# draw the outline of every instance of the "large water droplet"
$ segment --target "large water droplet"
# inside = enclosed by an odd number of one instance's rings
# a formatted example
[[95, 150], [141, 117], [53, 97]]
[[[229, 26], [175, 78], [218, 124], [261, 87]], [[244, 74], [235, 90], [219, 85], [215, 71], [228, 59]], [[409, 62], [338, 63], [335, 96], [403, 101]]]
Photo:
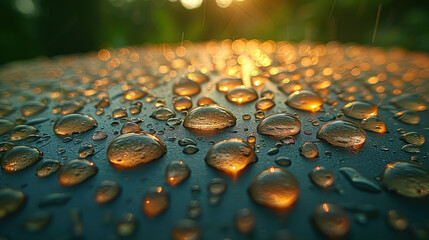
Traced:
[[62, 137], [68, 136], [73, 134], [76, 133], [82, 133], [94, 128], [97, 126], [97, 122], [91, 116], [84, 114], [68, 114], [70, 115], [65, 115], [57, 120], [54, 125], [54, 132], [57, 136]]
[[418, 98], [417, 96], [409, 94], [401, 94], [391, 99], [390, 102], [399, 108], [414, 111], [424, 111], [428, 108], [427, 107], [424, 101]]
[[354, 149], [358, 149], [363, 146], [366, 139], [366, 135], [364, 130], [358, 125], [352, 122], [345, 120], [336, 120], [325, 123], [320, 129], [317, 134], [318, 138], [326, 141], [331, 144], [335, 146], [344, 147], [348, 147]]
[[361, 119], [367, 118], [372, 116], [376, 116], [378, 111], [377, 106], [370, 103], [359, 101], [356, 101], [348, 103], [342, 108], [342, 112], [347, 116], [352, 118]]
[[369, 192], [377, 193], [381, 191], [381, 188], [375, 183], [371, 181], [360, 173], [360, 172], [353, 168], [349, 167], [343, 167], [338, 170], [352, 183], [352, 185], [355, 187], [362, 190]]
[[68, 187], [74, 186], [83, 182], [98, 173], [98, 168], [91, 162], [87, 160], [83, 159], [76, 159], [74, 160], [70, 160], [66, 162], [60, 169], [58, 177], [58, 181], [61, 186]]
[[391, 190], [401, 195], [408, 197], [424, 197], [429, 195], [429, 170], [423, 166], [409, 162], [395, 162], [393, 163], [387, 164], [385, 169], [381, 178], [381, 183], [385, 185], [387, 189]]
[[409, 132], [404, 134], [399, 138], [402, 140], [406, 142], [414, 145], [419, 146], [423, 145], [425, 141], [425, 138], [423, 134], [416, 132]]
[[36, 148], [28, 146], [15, 146], [4, 154], [1, 160], [0, 160], [3, 171], [9, 173], [13, 173], [24, 169], [28, 167], [33, 165], [41, 159], [42, 153]]
[[276, 138], [282, 139], [289, 136], [294, 135], [300, 132], [301, 127], [301, 123], [299, 119], [295, 116], [291, 114], [287, 113], [279, 113], [277, 114], [273, 114], [269, 116], [259, 123], [257, 127], [257, 131], [259, 134], [272, 136]]
[[11, 121], [7, 119], [0, 119], [0, 135], [4, 134], [10, 131], [14, 128], [15, 125], [16, 124]]
[[283, 210], [287, 210], [291, 208], [297, 200], [299, 195], [299, 188], [298, 183], [295, 177], [289, 172], [285, 170], [278, 168], [272, 168], [267, 169], [258, 174], [253, 180], [249, 188], [249, 193], [252, 200], [261, 205], [275, 209]]
[[24, 204], [26, 200], [26, 197], [23, 192], [10, 188], [1, 188], [0, 191], [0, 220], [1, 220], [17, 212]]
[[105, 204], [112, 201], [118, 197], [121, 192], [121, 188], [119, 184], [117, 182], [110, 180], [103, 180], [97, 187], [95, 191], [95, 195], [94, 198], [96, 203], [101, 204]]
[[152, 113], [150, 117], [155, 119], [158, 120], [167, 120], [176, 116], [175, 112], [168, 108], [158, 108]]
[[154, 187], [148, 190], [145, 194], [143, 198], [142, 207], [143, 211], [147, 216], [151, 217], [155, 217], [162, 213], [164, 211], [169, 207], [169, 194], [162, 187], [158, 186], [159, 187]]
[[242, 86], [243, 84], [242, 80], [238, 78], [226, 78], [228, 79], [223, 79], [218, 82], [217, 81], [216, 87], [218, 90], [219, 91], [223, 92], [227, 92], [234, 88]]
[[35, 134], [39, 132], [38, 129], [33, 126], [29, 125], [16, 125], [12, 130], [10, 134], [10, 140], [15, 141], [26, 139], [32, 135], [33, 134]]
[[189, 177], [191, 172], [190, 169], [186, 163], [182, 161], [172, 161], [167, 165], [166, 170], [166, 181], [172, 186], [176, 186]]
[[183, 219], [178, 221], [174, 224], [174, 225], [172, 229], [171, 234], [173, 240], [199, 240], [201, 237], [201, 231], [199, 226], [197, 222], [193, 220], [189, 219]]
[[245, 234], [251, 232], [254, 228], [256, 224], [256, 219], [254, 215], [249, 209], [245, 208], [244, 208], [237, 211], [234, 217], [234, 224], [236, 228], [240, 233]]
[[331, 239], [341, 239], [349, 232], [350, 223], [346, 213], [339, 207], [333, 204], [327, 203], [323, 203], [317, 207], [313, 213], [313, 221], [316, 227], [322, 234]]
[[318, 148], [316, 144], [312, 142], [305, 142], [299, 149], [300, 154], [305, 157], [308, 158], [314, 158], [318, 156]]
[[318, 186], [322, 188], [327, 188], [331, 187], [334, 183], [334, 175], [332, 171], [327, 168], [323, 166], [317, 166], [310, 172], [309, 176], [313, 183]]
[[127, 168], [134, 167], [141, 164], [146, 163], [159, 158], [166, 153], [166, 146], [154, 135], [143, 133], [130, 133], [115, 137], [109, 145], [107, 151], [107, 156], [110, 162], [116, 166], [122, 168]]
[[251, 146], [243, 140], [236, 138], [221, 141], [215, 144], [208, 152], [205, 159], [206, 163], [210, 166], [231, 176], [235, 176], [241, 171], [245, 169], [249, 164], [257, 161], [257, 157], [254, 152], [252, 146]]
[[41, 112], [46, 109], [46, 103], [38, 101], [32, 101], [25, 103], [21, 108], [21, 112], [23, 115], [24, 116], [31, 116]]
[[317, 94], [313, 92], [307, 90], [303, 90], [301, 91], [297, 91], [291, 94], [288, 98], [286, 102], [287, 105], [293, 108], [306, 111], [318, 111], [321, 107], [323, 103], [323, 101], [321, 97]]
[[186, 78], [183, 78], [180, 80], [174, 85], [173, 90], [174, 94], [181, 96], [192, 96], [199, 93], [200, 91], [200, 85], [196, 82]]
[[196, 132], [207, 132], [218, 131], [223, 129], [227, 127], [234, 126], [236, 123], [236, 117], [227, 109], [217, 105], [204, 105], [191, 110], [184, 120], [183, 126], [187, 128]]
[[256, 100], [258, 97], [257, 92], [252, 88], [237, 87], [227, 92], [226, 97], [227, 100], [234, 103], [238, 104], [242, 104], [250, 102]]
[[36, 174], [37, 177], [42, 178], [49, 176], [55, 172], [59, 170], [62, 165], [62, 163], [55, 159], [43, 159], [38, 165], [37, 167]]

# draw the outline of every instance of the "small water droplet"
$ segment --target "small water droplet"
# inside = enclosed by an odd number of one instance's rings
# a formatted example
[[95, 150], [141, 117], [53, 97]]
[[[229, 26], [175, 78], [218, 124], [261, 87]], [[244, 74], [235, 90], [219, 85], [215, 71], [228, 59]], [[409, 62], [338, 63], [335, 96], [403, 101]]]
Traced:
[[195, 200], [193, 200], [189, 203], [187, 211], [187, 216], [192, 219], [196, 219], [197, 218], [201, 215], [202, 211], [201, 205], [200, 205], [199, 201]]
[[115, 109], [112, 111], [112, 115], [113, 119], [118, 119], [123, 118], [128, 116], [127, 111], [125, 107], [122, 107]]
[[173, 240], [199, 240], [201, 237], [201, 230], [197, 222], [193, 220], [189, 219], [184, 219], [177, 221], [174, 225], [172, 229], [171, 234]]
[[10, 134], [10, 140], [15, 141], [23, 140], [29, 137], [30, 135], [35, 134], [39, 132], [39, 130], [33, 126], [29, 125], [16, 125], [12, 130]]
[[217, 105], [205, 105], [192, 109], [186, 117], [184, 121], [183, 126], [188, 129], [198, 132], [208, 132], [219, 131], [227, 127], [235, 126], [236, 122], [236, 117], [227, 109]]
[[349, 167], [343, 167], [338, 170], [352, 183], [352, 185], [355, 187], [361, 190], [374, 193], [378, 193], [382, 190], [381, 189], [377, 184], [371, 181], [360, 173], [360, 172], [353, 168]]
[[221, 195], [226, 192], [228, 186], [225, 180], [221, 178], [214, 178], [212, 179], [211, 179], [208, 185], [208, 190], [210, 194], [215, 195]]
[[132, 213], [128, 213], [121, 217], [116, 226], [116, 231], [119, 236], [126, 237], [133, 235], [137, 228], [138, 224], [137, 220]]
[[299, 149], [300, 154], [305, 157], [308, 158], [314, 158], [318, 156], [318, 148], [316, 144], [312, 142], [305, 142]]
[[372, 116], [376, 116], [378, 111], [377, 106], [370, 103], [359, 101], [355, 101], [353, 102], [347, 103], [342, 109], [342, 111], [346, 116], [357, 119], [364, 119]]
[[107, 134], [104, 131], [100, 130], [96, 130], [92, 135], [92, 139], [95, 141], [99, 141], [104, 139], [107, 138]]
[[256, 219], [254, 215], [249, 209], [245, 208], [241, 209], [239, 209], [235, 214], [234, 219], [234, 223], [235, 227], [239, 232], [243, 234], [247, 234], [249, 233], [255, 228], [256, 224]]
[[25, 231], [30, 232], [38, 232], [44, 229], [48, 226], [51, 221], [52, 217], [50, 213], [45, 211], [37, 211], [32, 213], [28, 216], [25, 219], [21, 224], [22, 227]]
[[216, 87], [218, 91], [223, 92], [227, 92], [234, 88], [239, 87], [241, 87], [243, 84], [242, 80], [238, 78], [227, 78], [221, 80], [216, 83]]
[[24, 169], [31, 166], [37, 162], [42, 158], [42, 152], [36, 148], [28, 146], [15, 146], [6, 152], [2, 157], [0, 161], [3, 171], [9, 173], [13, 173]]
[[124, 92], [124, 96], [127, 100], [131, 101], [140, 99], [144, 97], [148, 94], [147, 92], [141, 89], [137, 89], [138, 88], [134, 89], [130, 89]]
[[384, 120], [376, 116], [372, 116], [362, 120], [361, 125], [362, 128], [369, 131], [380, 133], [384, 133], [388, 132]]
[[200, 85], [196, 82], [187, 78], [181, 78], [173, 87], [173, 93], [180, 96], [192, 96], [198, 94], [200, 91]]
[[390, 226], [394, 229], [400, 231], [405, 231], [408, 226], [408, 220], [404, 217], [400, 215], [399, 214], [396, 210], [389, 210], [387, 214], [387, 220]]
[[420, 119], [419, 115], [415, 112], [408, 110], [403, 110], [405, 111], [400, 111], [396, 113], [395, 113], [394, 117], [403, 122], [407, 124], [416, 125], [420, 123]]
[[412, 144], [418, 146], [420, 146], [424, 144], [425, 140], [425, 138], [423, 134], [416, 132], [409, 132], [404, 134], [399, 138], [403, 141], [407, 143]]
[[10, 188], [0, 188], [0, 210], [1, 208], [0, 220], [1, 220], [15, 213], [22, 208], [26, 200], [26, 197], [24, 193], [18, 190], [17, 190]]
[[43, 159], [38, 165], [37, 167], [36, 174], [37, 177], [42, 178], [49, 176], [59, 170], [62, 165], [62, 163], [55, 159]]
[[183, 153], [190, 154], [194, 154], [199, 151], [199, 148], [194, 145], [188, 145], [183, 149]]
[[158, 108], [149, 116], [152, 118], [153, 118], [157, 120], [167, 120], [176, 116], [176, 115], [171, 109], [167, 108]]
[[407, 144], [401, 147], [402, 152], [403, 151], [409, 153], [420, 153], [420, 151], [419, 146], [411, 144]]
[[212, 99], [208, 97], [202, 97], [200, 98], [199, 98], [197, 102], [197, 106], [210, 105], [216, 105], [217, 103]]
[[277, 165], [282, 166], [289, 166], [293, 163], [292, 162], [288, 157], [284, 156], [279, 156], [281, 157], [278, 157], [275, 161]]
[[186, 96], [182, 96], [174, 99], [174, 108], [178, 111], [187, 110], [191, 108], [192, 108], [192, 101], [190, 97]]
[[94, 154], [94, 146], [90, 144], [86, 145], [85, 145], [79, 148], [78, 152], [79, 158], [85, 158]]
[[254, 101], [255, 100], [259, 97], [258, 96], [256, 92], [253, 88], [237, 87], [236, 87], [227, 92], [227, 94], [225, 96], [227, 100], [233, 103], [240, 104], [242, 104]]
[[121, 128], [121, 134], [132, 133], [137, 133], [141, 131], [141, 129], [136, 123], [132, 122], [126, 122]]
[[72, 197], [72, 195], [68, 193], [61, 193], [53, 192], [55, 193], [50, 193], [46, 195], [40, 200], [39, 205], [38, 203], [39, 208], [42, 208], [54, 206], [60, 206], [66, 204]]
[[267, 98], [263, 98], [259, 100], [258, 100], [255, 105], [255, 108], [258, 110], [266, 111], [274, 107], [275, 106], [275, 102], [272, 100]]

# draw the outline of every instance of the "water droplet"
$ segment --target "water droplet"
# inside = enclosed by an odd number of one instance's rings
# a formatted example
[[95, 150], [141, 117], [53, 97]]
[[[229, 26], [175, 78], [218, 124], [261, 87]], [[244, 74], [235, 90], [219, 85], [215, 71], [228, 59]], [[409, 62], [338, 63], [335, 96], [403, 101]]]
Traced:
[[121, 188], [119, 184], [117, 182], [110, 180], [103, 180], [97, 187], [95, 191], [95, 195], [94, 198], [96, 203], [101, 204], [105, 204], [110, 202], [117, 198], [121, 192]]
[[424, 144], [425, 140], [425, 138], [423, 134], [416, 132], [409, 132], [404, 134], [399, 138], [402, 140], [407, 143], [412, 144], [418, 146], [420, 146]]
[[194, 73], [189, 73], [187, 76], [189, 79], [194, 81], [200, 84], [208, 81], [209, 79], [210, 78], [206, 75], [200, 72], [192, 72]]
[[263, 98], [259, 100], [258, 100], [255, 105], [255, 108], [258, 110], [266, 111], [274, 107], [275, 106], [275, 102], [272, 100], [267, 98]]
[[6, 105], [0, 104], [0, 117], [2, 117], [10, 114], [15, 110], [12, 106], [8, 105]]
[[107, 156], [110, 162], [116, 166], [122, 168], [128, 168], [132, 167], [155, 160], [159, 158], [166, 153], [166, 148], [164, 144], [154, 135], [143, 133], [130, 133], [115, 137], [109, 145], [107, 151]]
[[423, 166], [409, 162], [396, 162], [387, 164], [385, 169], [381, 178], [381, 182], [386, 188], [406, 197], [424, 197], [429, 195], [429, 170]]
[[62, 163], [55, 159], [43, 159], [38, 165], [37, 167], [36, 174], [37, 177], [42, 178], [49, 176], [59, 170], [62, 165]]
[[384, 133], [388, 132], [384, 120], [376, 116], [372, 116], [362, 120], [361, 125], [362, 128], [369, 131], [380, 133]]
[[251, 119], [251, 115], [249, 114], [243, 114], [242, 117], [243, 120], [250, 120]]
[[11, 121], [7, 119], [0, 119], [0, 135], [2, 135], [10, 131], [14, 128], [15, 125], [16, 124]]
[[94, 146], [90, 144], [86, 145], [85, 145], [79, 148], [78, 152], [79, 158], [85, 158], [89, 156], [94, 154]]
[[183, 149], [183, 153], [190, 154], [194, 154], [199, 151], [199, 148], [194, 145], [188, 145]]
[[274, 95], [275, 96], [273, 92], [269, 90], [265, 90], [261, 92], [261, 98], [274, 99]]
[[171, 234], [173, 240], [199, 240], [201, 237], [201, 231], [199, 226], [197, 222], [193, 220], [189, 219], [184, 219], [177, 221], [174, 225]]
[[32, 213], [30, 214], [32, 215], [27, 216], [21, 225], [24, 230], [28, 232], [38, 232], [46, 228], [51, 221], [52, 217], [50, 213], [45, 211], [37, 211]]
[[330, 113], [325, 113], [325, 114], [317, 118], [319, 119], [319, 120], [323, 122], [327, 122], [335, 119], [336, 118], [335, 115], [334, 115]]
[[66, 204], [72, 197], [72, 195], [68, 193], [49, 193], [49, 194], [43, 197], [38, 204], [39, 208], [42, 208], [54, 206], [60, 206]]
[[278, 85], [278, 89], [282, 91], [282, 92], [286, 94], [290, 94], [296, 91], [298, 91], [302, 89], [302, 84], [298, 83], [299, 82], [281, 81]]
[[420, 153], [420, 151], [419, 146], [411, 144], [407, 144], [401, 147], [402, 152], [403, 151], [409, 153]]
[[176, 115], [171, 109], [167, 108], [158, 108], [152, 113], [150, 117], [155, 119], [158, 120], [167, 120], [176, 116]]
[[104, 139], [107, 138], [107, 134], [103, 131], [101, 130], [98, 130], [94, 131], [94, 132], [92, 136], [92, 139], [95, 141], [99, 141]]
[[293, 163], [292, 162], [288, 157], [284, 156], [279, 156], [281, 157], [278, 157], [275, 161], [277, 165], [282, 166], [289, 166]]
[[31, 166], [40, 160], [42, 156], [42, 152], [41, 152], [36, 148], [28, 146], [16, 146], [6, 152], [0, 161], [3, 171], [9, 173], [13, 173], [24, 169]]
[[166, 125], [170, 126], [171, 127], [180, 125], [182, 121], [182, 119], [178, 118], [171, 118], [167, 120]]
[[10, 188], [0, 188], [0, 210], [1, 208], [0, 216], [0, 220], [1, 220], [15, 213], [22, 208], [26, 200], [26, 197], [23, 192]]
[[256, 225], [256, 219], [253, 213], [248, 209], [246, 208], [242, 208], [244, 209], [239, 209], [236, 213], [234, 217], [234, 224], [236, 228], [240, 233], [245, 234], [246, 234], [252, 231]]
[[227, 109], [217, 105], [205, 105], [192, 109], [186, 117], [184, 121], [183, 126], [189, 129], [197, 132], [201, 131], [202, 132], [208, 132], [219, 131], [227, 127], [235, 126], [236, 122], [236, 117]]
[[137, 220], [132, 213], [128, 213], [121, 217], [116, 226], [116, 231], [118, 235], [124, 237], [128, 237], [132, 235], [136, 231], [138, 223]]
[[135, 115], [140, 113], [141, 112], [142, 104], [141, 102], [135, 102], [137, 103], [133, 103], [129, 108], [129, 110], [130, 114]]
[[323, 166], [317, 166], [310, 172], [309, 176], [313, 183], [319, 187], [323, 188], [327, 188], [331, 187], [334, 183], [334, 176], [333, 172], [329, 169]]
[[121, 129], [121, 134], [132, 133], [137, 133], [141, 131], [141, 129], [136, 123], [132, 122], [128, 122], [124, 123], [124, 124]]
[[414, 111], [425, 111], [427, 108], [425, 102], [417, 97], [417, 96], [410, 94], [401, 94], [391, 99], [390, 102], [399, 108]]
[[349, 232], [350, 223], [346, 213], [339, 207], [333, 204], [327, 203], [323, 203], [316, 207], [312, 217], [315, 226], [322, 234], [331, 239], [341, 239]]
[[389, 210], [387, 215], [387, 219], [390, 226], [396, 230], [401, 231], [405, 231], [408, 226], [408, 220], [404, 217], [398, 214], [399, 213], [395, 210]]
[[21, 107], [21, 112], [23, 116], [31, 116], [39, 113], [46, 109], [46, 103], [38, 101], [31, 101], [26, 103]]
[[221, 195], [226, 192], [228, 186], [225, 180], [221, 178], [214, 178], [212, 179], [211, 179], [208, 185], [208, 190], [210, 194], [215, 195]]
[[199, 98], [197, 102], [197, 106], [209, 105], [213, 105], [217, 104], [214, 100], [208, 97], [202, 97], [200, 98]]
[[227, 79], [223, 79], [217, 82], [216, 87], [220, 92], [227, 92], [234, 88], [242, 86], [243, 84], [242, 80], [238, 78], [225, 78]]
[[276, 138], [282, 139], [288, 136], [295, 135], [300, 131], [301, 127], [301, 123], [299, 119], [293, 115], [288, 113], [280, 113], [276, 114], [272, 114], [259, 123], [257, 127], [257, 131], [259, 134], [272, 136]]
[[268, 156], [269, 155], [277, 155], [275, 154], [279, 153], [279, 148], [275, 147], [272, 148], [267, 151]]
[[225, 94], [227, 100], [234, 103], [238, 104], [242, 104], [250, 102], [256, 100], [258, 97], [257, 93], [253, 88], [237, 87], [236, 87], [227, 92], [226, 96]]
[[247, 139], [247, 142], [250, 144], [254, 145], [256, 141], [256, 139], [255, 135], [251, 134], [250, 134]]
[[252, 146], [242, 140], [237, 138], [234, 138], [221, 141], [212, 146], [208, 152], [205, 159], [206, 163], [210, 166], [231, 176], [236, 176], [240, 172], [246, 168], [249, 164], [257, 161], [257, 157], [254, 152]]
[[165, 99], [163, 98], [159, 98], [160, 97], [156, 98], [156, 99], [154, 104], [156, 108], [164, 108], [166, 106]]
[[347, 116], [353, 118], [360, 119], [364, 119], [372, 116], [376, 116], [378, 111], [377, 106], [370, 103], [359, 101], [356, 101], [348, 103], [342, 108], [342, 112]]
[[186, 78], [183, 78], [177, 82], [173, 87], [173, 93], [180, 96], [192, 96], [198, 94], [200, 91], [200, 85], [196, 82]]
[[147, 216], [151, 217], [155, 217], [162, 213], [164, 211], [169, 207], [169, 195], [162, 187], [158, 186], [159, 187], [154, 187], [148, 190], [145, 194], [143, 198], [142, 207], [143, 211]]
[[366, 139], [366, 135], [364, 130], [358, 125], [352, 122], [345, 120], [336, 120], [325, 123], [320, 129], [317, 134], [318, 138], [326, 141], [331, 144], [335, 146], [344, 147], [348, 147], [354, 149], [358, 149], [363, 146]]
[[124, 98], [130, 101], [136, 100], [140, 99], [144, 97], [148, 94], [147, 92], [141, 89], [130, 89], [124, 92]]
[[197, 145], [196, 141], [192, 139], [188, 138], [182, 138], [184, 139], [180, 139], [178, 142], [179, 145], [182, 146], [193, 145]]
[[10, 134], [10, 140], [15, 141], [17, 141], [25, 139], [29, 137], [30, 135], [35, 134], [39, 132], [38, 129], [33, 126], [29, 125], [16, 125], [12, 130]]
[[305, 157], [308, 158], [314, 158], [318, 156], [318, 148], [316, 144], [312, 142], [305, 142], [299, 149], [300, 154]]
[[90, 116], [85, 114], [67, 114], [69, 115], [65, 115], [57, 120], [54, 125], [54, 132], [57, 136], [62, 137], [69, 136], [75, 133], [79, 134], [85, 132], [94, 128], [97, 126], [97, 122]]
[[166, 180], [171, 186], [175, 186], [179, 184], [190, 176], [191, 171], [189, 167], [185, 162], [181, 161], [172, 161], [167, 165], [166, 170]]
[[415, 112], [409, 110], [405, 110], [403, 111], [399, 111], [393, 116], [402, 122], [403, 122], [407, 124], [415, 125], [420, 123], [420, 119], [419, 115]]
[[285, 170], [278, 168], [272, 167], [268, 169], [263, 171], [256, 176], [253, 180], [249, 188], [249, 193], [252, 200], [261, 205], [275, 209], [284, 210], [289, 210], [294, 204], [297, 200], [299, 195], [299, 188], [298, 183], [295, 177], [289, 172]]
[[83, 106], [80, 102], [74, 101], [67, 101], [55, 107], [54, 106], [53, 113], [56, 114], [60, 112], [63, 115], [71, 114], [80, 111], [83, 107]]
[[301, 91], [297, 91], [291, 94], [288, 98], [286, 102], [287, 105], [293, 108], [305, 111], [318, 111], [321, 107], [323, 103], [323, 101], [321, 97], [317, 94], [313, 92], [307, 90], [303, 90]]
[[360, 173], [360, 172], [353, 168], [349, 167], [343, 167], [338, 170], [352, 183], [352, 185], [355, 187], [361, 190], [374, 193], [377, 193], [381, 191], [381, 188], [375, 183], [371, 181]]
[[83, 159], [76, 159], [74, 160], [70, 160], [64, 163], [64, 164], [59, 171], [58, 181], [61, 186], [68, 187], [74, 186], [83, 182], [98, 173], [98, 168], [91, 162], [87, 160]]
[[187, 110], [191, 108], [192, 106], [192, 101], [190, 97], [186, 96], [180, 96], [182, 97], [177, 97], [174, 101], [174, 108], [178, 111]]
[[116, 109], [115, 108], [112, 112], [112, 115], [113, 119], [118, 119], [123, 118], [128, 116], [127, 113], [126, 109], [125, 107], [121, 107]]
[[201, 215], [202, 211], [200, 203], [196, 200], [193, 200], [189, 203], [187, 211], [187, 215], [188, 217], [193, 219], [197, 218]]

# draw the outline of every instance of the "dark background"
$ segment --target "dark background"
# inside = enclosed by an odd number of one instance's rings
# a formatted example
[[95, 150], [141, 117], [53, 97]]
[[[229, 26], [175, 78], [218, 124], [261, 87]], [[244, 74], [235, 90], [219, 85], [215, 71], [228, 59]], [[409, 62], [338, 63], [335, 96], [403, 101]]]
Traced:
[[[0, 3], [0, 64], [15, 60], [31, 58], [43, 55], [51, 56], [91, 51], [109, 47], [117, 47], [147, 43], [170, 43], [179, 42], [183, 39], [194, 41], [205, 41], [210, 39], [241, 38], [255, 38], [265, 40], [270, 39], [278, 41], [285, 40], [295, 42], [306, 40], [322, 42], [334, 41], [359, 43], [365, 45], [386, 47], [399, 46], [412, 50], [429, 51], [429, 2], [424, 0], [406, 1], [396, 0], [255, 0], [233, 1], [229, 7], [220, 9], [215, 0], [203, 0], [201, 7], [190, 10], [183, 7], [180, 1], [167, 0], [3, 0]], [[380, 3], [382, 7], [375, 41], [371, 42], [378, 9]]]

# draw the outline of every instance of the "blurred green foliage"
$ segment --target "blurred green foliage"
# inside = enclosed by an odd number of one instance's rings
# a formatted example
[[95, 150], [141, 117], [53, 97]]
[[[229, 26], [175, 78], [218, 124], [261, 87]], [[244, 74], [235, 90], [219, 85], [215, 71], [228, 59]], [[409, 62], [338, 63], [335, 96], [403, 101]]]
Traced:
[[[404, 1], [396, 0], [253, 0], [235, 1], [227, 8], [218, 7], [215, 0], [203, 0], [201, 7], [191, 10], [185, 9], [179, 1], [156, 0], [3, 0], [0, 3], [0, 64], [19, 59], [25, 59], [43, 55], [50, 56], [91, 51], [108, 47], [118, 47], [148, 43], [169, 43], [180, 42], [183, 36], [185, 40], [204, 41], [212, 39], [239, 38], [255, 38], [265, 40], [271, 39], [278, 41], [285, 40], [295, 42], [306, 40], [321, 42], [335, 41], [360, 43], [365, 45], [386, 47], [399, 46], [412, 50], [429, 51], [429, 2], [425, 0]], [[378, 8], [381, 3], [382, 7], [375, 41], [371, 42]]]

